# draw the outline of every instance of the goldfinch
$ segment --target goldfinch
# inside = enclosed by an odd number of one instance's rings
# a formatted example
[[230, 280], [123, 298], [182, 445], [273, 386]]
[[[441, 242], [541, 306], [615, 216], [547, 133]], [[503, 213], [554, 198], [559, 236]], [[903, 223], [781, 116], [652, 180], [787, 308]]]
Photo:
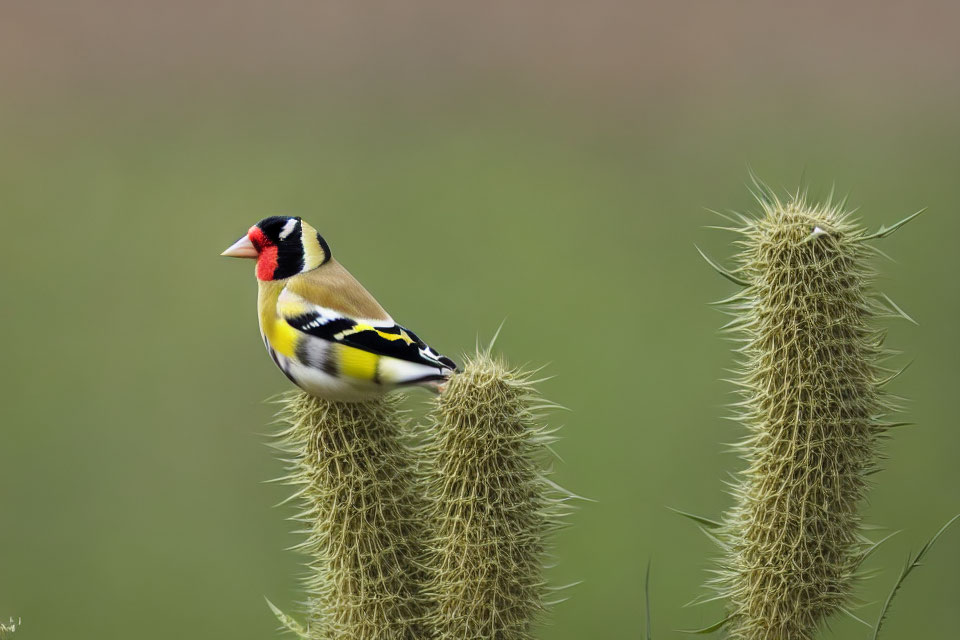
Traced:
[[395, 323], [375, 299], [331, 254], [328, 244], [314, 228], [298, 217], [273, 216], [262, 220], [220, 255], [255, 259], [258, 284], [258, 311], [261, 336], [271, 358], [292, 382], [310, 394], [331, 400], [356, 401], [374, 397], [397, 387], [420, 385], [438, 389], [450, 374], [457, 370], [456, 364], [427, 345], [412, 332]]

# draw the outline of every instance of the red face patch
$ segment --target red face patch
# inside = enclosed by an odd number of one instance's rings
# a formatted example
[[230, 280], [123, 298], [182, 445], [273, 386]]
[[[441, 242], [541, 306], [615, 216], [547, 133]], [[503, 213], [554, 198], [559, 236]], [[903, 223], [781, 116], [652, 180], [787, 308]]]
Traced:
[[275, 244], [271, 243], [259, 227], [255, 226], [248, 231], [248, 237], [258, 252], [256, 271], [257, 278], [264, 281], [272, 280], [278, 264], [278, 248]]
[[252, 243], [258, 252], [269, 243], [269, 241], [261, 229], [255, 225], [250, 228], [247, 234], [248, 238]]

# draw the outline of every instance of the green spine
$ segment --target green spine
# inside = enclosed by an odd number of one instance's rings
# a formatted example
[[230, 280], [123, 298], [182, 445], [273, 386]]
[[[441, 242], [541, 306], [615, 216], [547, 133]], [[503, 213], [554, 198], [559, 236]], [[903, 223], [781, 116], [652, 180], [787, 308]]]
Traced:
[[730, 637], [741, 640], [809, 640], [831, 614], [849, 609], [854, 578], [867, 549], [858, 508], [880, 459], [878, 443], [887, 426], [880, 418], [895, 407], [881, 387], [890, 374], [878, 364], [888, 354], [883, 346], [884, 332], [874, 327], [874, 319], [900, 312], [868, 293], [874, 274], [867, 265], [873, 251], [865, 242], [893, 230], [868, 236], [839, 206], [809, 206], [800, 194], [785, 202], [761, 187], [762, 214], [756, 218], [741, 216], [739, 267], [726, 275], [746, 288], [724, 303], [735, 319], [725, 327], [741, 342], [736, 384], [743, 398], [733, 407], [750, 434], [736, 446], [747, 464], [734, 486], [735, 506], [725, 517], [718, 538], [725, 550], [719, 574], [712, 584], [731, 604], [725, 626]]
[[434, 609], [427, 619], [428, 637], [444, 640], [524, 640], [532, 638], [531, 628], [538, 615], [544, 612], [547, 589], [542, 570], [549, 534], [561, 524], [565, 501], [569, 496], [546, 478], [543, 459], [553, 438], [551, 430], [542, 424], [540, 412], [553, 406], [537, 397], [529, 374], [507, 367], [503, 362], [480, 351], [465, 364], [463, 372], [452, 377], [436, 402], [426, 444], [427, 477], [431, 530], [427, 541], [428, 593], [434, 601]]
[[421, 625], [426, 606], [422, 594], [421, 544], [423, 532], [422, 513], [413, 454], [403, 441], [406, 423], [395, 397], [352, 403], [326, 401], [299, 391], [283, 396], [280, 419], [287, 427], [279, 436], [281, 450], [291, 455], [286, 482], [299, 487], [293, 497], [301, 503], [303, 511], [292, 519], [304, 524], [305, 540], [296, 547], [309, 557], [305, 586], [308, 598], [308, 623], [305, 630], [274, 608], [284, 625], [308, 640], [421, 640], [423, 633]]

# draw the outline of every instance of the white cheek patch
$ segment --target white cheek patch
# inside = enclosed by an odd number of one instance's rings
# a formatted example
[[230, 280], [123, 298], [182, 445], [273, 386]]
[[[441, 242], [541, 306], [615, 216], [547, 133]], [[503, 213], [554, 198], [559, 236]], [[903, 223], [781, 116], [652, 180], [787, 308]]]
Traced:
[[294, 218], [290, 218], [286, 223], [281, 231], [279, 235], [280, 240], [286, 239], [295, 229], [298, 221]]

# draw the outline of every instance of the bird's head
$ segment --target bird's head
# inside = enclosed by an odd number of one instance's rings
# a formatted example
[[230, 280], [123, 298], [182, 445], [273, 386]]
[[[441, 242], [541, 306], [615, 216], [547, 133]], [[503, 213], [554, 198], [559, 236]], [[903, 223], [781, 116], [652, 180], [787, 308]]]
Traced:
[[220, 255], [224, 256], [257, 259], [256, 273], [257, 278], [264, 281], [284, 279], [319, 267], [330, 259], [331, 255], [328, 245], [315, 229], [299, 217], [273, 216], [262, 220], [250, 228], [247, 233]]

